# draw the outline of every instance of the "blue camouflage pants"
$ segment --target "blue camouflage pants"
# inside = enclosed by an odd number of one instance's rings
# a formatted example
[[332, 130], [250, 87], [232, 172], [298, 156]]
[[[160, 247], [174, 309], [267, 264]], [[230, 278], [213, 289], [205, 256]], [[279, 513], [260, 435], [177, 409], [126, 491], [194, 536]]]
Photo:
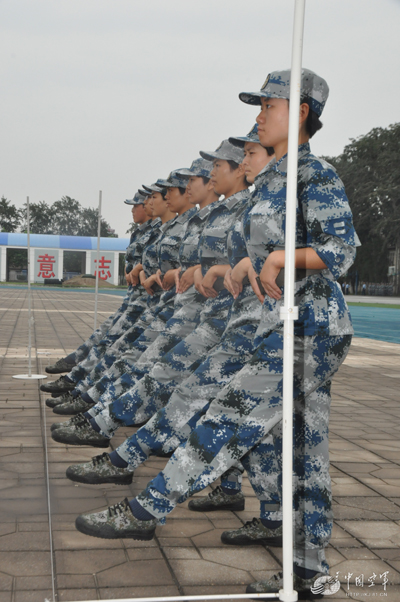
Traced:
[[[176, 388], [165, 407], [157, 412], [149, 422], [117, 449], [118, 454], [127, 462], [132, 471], [152, 454], [161, 451], [168, 453], [173, 451], [185, 441], [199, 419], [205, 412], [210, 402], [251, 357], [254, 351], [253, 340], [261, 315], [261, 306], [249, 285], [234, 303], [231, 309], [228, 325], [219, 344], [213, 348], [205, 361], [197, 368], [195, 372]], [[249, 479], [261, 503], [261, 518], [271, 517], [272, 510], [279, 513], [280, 505], [277, 487], [278, 470], [276, 465], [272, 437], [259, 446], [258, 454], [248, 455], [245, 460]], [[102, 433], [109, 437], [122, 424], [134, 424], [140, 408], [140, 415], [143, 419], [148, 407], [148, 401], [145, 407], [139, 403], [124, 410], [117, 421], [110, 417], [110, 410], [114, 413], [114, 404], [99, 413], [91, 410]], [[223, 487], [240, 491], [243, 466], [235, 465], [222, 478]], [[150, 405], [150, 414], [164, 398], [156, 397]]]
[[[186, 443], [178, 448], [166, 466], [137, 498], [143, 507], [160, 520], [165, 518], [175, 506], [214, 481], [263, 440], [282, 419], [283, 328], [279, 327], [266, 336], [248, 363], [217, 396], [191, 433]], [[294, 432], [296, 447], [294, 462], [295, 562], [301, 566], [326, 573], [328, 568], [324, 550], [329, 541], [332, 526], [331, 487], [329, 474], [328, 431], [330, 404], [330, 381], [347, 355], [352, 335], [337, 336], [317, 335], [294, 338], [294, 387], [295, 409]], [[281, 438], [277, 437], [274, 444], [278, 465], [281, 458]]]
[[[194, 426], [206, 411], [210, 403], [251, 358], [254, 351], [254, 338], [261, 316], [261, 305], [249, 285], [233, 304], [228, 324], [218, 344], [213, 347], [203, 362], [175, 388], [167, 404], [152, 417], [149, 422], [119, 448], [118, 452], [128, 463], [133, 470], [147, 458], [146, 453], [150, 450], [156, 452], [164, 447], [166, 440], [170, 440], [168, 451], [172, 451], [188, 438]], [[137, 408], [132, 405], [124, 406], [115, 402], [109, 406], [108, 415], [115, 421], [113, 426], [134, 424], [131, 419], [137, 414]], [[106, 416], [101, 413], [96, 417], [96, 421], [105, 434], [107, 425]]]
[[130, 328], [134, 328], [134, 326], [147, 308], [147, 295], [139, 293], [141, 291], [135, 291], [134, 296], [134, 300], [129, 304], [127, 309], [121, 316], [112, 326], [101, 340], [97, 344], [93, 346], [85, 359], [72, 369], [67, 376], [73, 382], [77, 384], [85, 378], [98, 363], [107, 351], [114, 345], [118, 345], [118, 341]]
[[218, 344], [225, 329], [230, 308], [233, 302], [232, 296], [225, 289], [214, 299], [209, 299], [203, 304], [203, 308], [200, 314], [200, 322], [192, 332], [163, 356], [161, 360], [155, 363], [150, 371], [127, 392], [114, 400], [110, 405], [107, 400], [107, 405], [99, 418], [100, 402], [90, 412], [93, 416], [97, 411], [96, 421], [99, 420], [101, 429], [106, 429], [111, 433], [126, 420], [125, 424], [135, 424], [145, 421], [166, 404], [172, 392], [177, 385], [184, 380], [187, 374], [195, 370], [214, 346]]
[[[250, 360], [254, 351], [253, 339], [261, 317], [261, 305], [249, 286], [233, 305], [228, 325], [219, 344], [213, 348], [205, 361], [186, 379], [173, 392], [166, 406], [158, 411], [144, 426], [117, 448], [117, 452], [128, 464], [129, 468], [133, 471], [151, 455], [160, 452], [169, 453], [185, 442], [199, 420], [205, 413], [210, 403], [239, 370]], [[260, 502], [261, 508], [261, 517], [276, 520], [280, 514], [280, 503], [277, 485], [278, 467], [275, 458], [273, 439], [270, 434], [258, 447], [257, 453], [248, 454], [242, 459], [250, 481]], [[236, 465], [221, 477], [223, 486], [236, 491], [240, 490], [243, 467]], [[110, 423], [106, 412], [96, 416], [96, 421], [104, 434], [110, 435], [115, 430], [106, 428]], [[123, 416], [125, 424], [131, 424], [132, 417], [127, 413]], [[280, 423], [274, 430], [277, 437], [280, 431]], [[113, 422], [114, 428], [120, 423]]]
[[74, 358], [76, 364], [82, 361], [86, 358], [93, 346], [97, 345], [107, 333], [114, 324], [122, 315], [126, 311], [131, 293], [131, 287], [129, 287], [121, 305], [116, 312], [107, 318], [92, 334], [89, 338], [72, 353], [69, 357]]
[[151, 370], [155, 363], [163, 357], [166, 353], [194, 330], [199, 322], [202, 308], [206, 299], [191, 286], [185, 293], [176, 295], [174, 299], [159, 312], [151, 324], [125, 353], [104, 373], [105, 366], [97, 366], [96, 372], [102, 374], [101, 379], [96, 382], [87, 391], [88, 396], [95, 402], [101, 401], [101, 408], [129, 390], [147, 373]]

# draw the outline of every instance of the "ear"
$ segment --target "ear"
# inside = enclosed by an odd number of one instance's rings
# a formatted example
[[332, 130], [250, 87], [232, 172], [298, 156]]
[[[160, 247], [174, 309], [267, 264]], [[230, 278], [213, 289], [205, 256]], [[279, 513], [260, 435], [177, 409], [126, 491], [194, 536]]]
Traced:
[[235, 174], [236, 172], [238, 179], [240, 176], [240, 178], [244, 177], [245, 173], [245, 169], [243, 165], [244, 164], [239, 164], [239, 165], [236, 171], [235, 169]]
[[302, 103], [300, 106], [299, 121], [300, 129], [306, 121], [310, 110], [309, 106], [307, 103]]
[[207, 183], [206, 188], [208, 193], [209, 192], [213, 192], [214, 190], [214, 186], [211, 181], [210, 179]]

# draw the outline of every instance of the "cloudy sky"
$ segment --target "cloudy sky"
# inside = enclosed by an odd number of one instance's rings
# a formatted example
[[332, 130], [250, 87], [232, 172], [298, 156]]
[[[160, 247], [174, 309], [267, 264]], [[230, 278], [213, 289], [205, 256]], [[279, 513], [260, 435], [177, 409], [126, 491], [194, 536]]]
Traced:
[[[0, 0], [1, 154], [0, 192], [19, 207], [27, 200], [53, 202], [68, 194], [86, 206], [97, 206], [99, 189], [103, 191], [103, 214], [120, 236], [124, 236], [130, 216], [123, 199], [132, 197], [137, 188], [169, 174], [172, 169], [189, 166], [200, 150], [213, 150], [227, 136], [246, 134], [253, 124], [258, 110], [238, 101], [238, 92], [258, 90], [270, 71], [290, 67], [294, 0], [27, 0]], [[324, 129], [312, 140], [315, 154], [338, 155], [350, 139], [400, 121], [400, 0], [307, 0], [303, 64], [327, 79], [331, 93], [323, 115]]]

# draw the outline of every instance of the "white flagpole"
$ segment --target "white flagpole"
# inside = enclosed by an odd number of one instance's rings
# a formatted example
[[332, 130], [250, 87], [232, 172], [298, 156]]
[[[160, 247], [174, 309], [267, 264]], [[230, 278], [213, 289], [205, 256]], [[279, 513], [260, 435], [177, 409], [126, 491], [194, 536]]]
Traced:
[[31, 281], [30, 242], [30, 211], [29, 196], [27, 196], [27, 270], [28, 292], [28, 374], [14, 375], [13, 378], [20, 379], [32, 379], [34, 380], [47, 378], [47, 375], [36, 374], [32, 374], [32, 327], [34, 320], [32, 316], [31, 289]]
[[27, 196], [27, 267], [28, 289], [28, 375], [30, 379], [32, 375], [31, 362], [31, 331], [32, 323], [31, 300], [31, 275], [30, 252], [30, 213], [29, 196]]
[[101, 215], [102, 195], [102, 191], [99, 191], [98, 221], [97, 244], [97, 266], [96, 273], [95, 296], [95, 301], [94, 324], [94, 330], [96, 330], [97, 326], [98, 301], [98, 292], [99, 276], [100, 244], [101, 222]]
[[298, 152], [299, 112], [300, 100], [302, 57], [305, 5], [305, 0], [295, 0], [295, 5], [290, 86], [289, 130], [286, 211], [285, 254], [284, 306], [280, 309], [284, 325], [283, 370], [283, 456], [282, 465], [283, 469], [282, 486], [283, 534], [283, 588], [280, 592], [280, 600], [287, 602], [297, 601], [298, 597], [297, 593], [293, 589], [293, 378], [294, 348], [294, 322], [298, 317], [298, 307], [294, 307], [295, 252]]

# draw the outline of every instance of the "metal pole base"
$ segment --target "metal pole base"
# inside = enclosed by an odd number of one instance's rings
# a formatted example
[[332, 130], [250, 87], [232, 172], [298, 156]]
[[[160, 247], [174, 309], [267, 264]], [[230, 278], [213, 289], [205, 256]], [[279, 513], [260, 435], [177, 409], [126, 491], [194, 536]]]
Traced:
[[288, 592], [284, 590], [280, 590], [279, 593], [279, 600], [285, 602], [297, 602], [298, 600], [298, 592], [296, 591]]
[[11, 377], [17, 379], [21, 379], [34, 380], [43, 379], [47, 378], [47, 375], [35, 374], [30, 374], [32, 375], [26, 374], [22, 374], [18, 375], [15, 375]]

